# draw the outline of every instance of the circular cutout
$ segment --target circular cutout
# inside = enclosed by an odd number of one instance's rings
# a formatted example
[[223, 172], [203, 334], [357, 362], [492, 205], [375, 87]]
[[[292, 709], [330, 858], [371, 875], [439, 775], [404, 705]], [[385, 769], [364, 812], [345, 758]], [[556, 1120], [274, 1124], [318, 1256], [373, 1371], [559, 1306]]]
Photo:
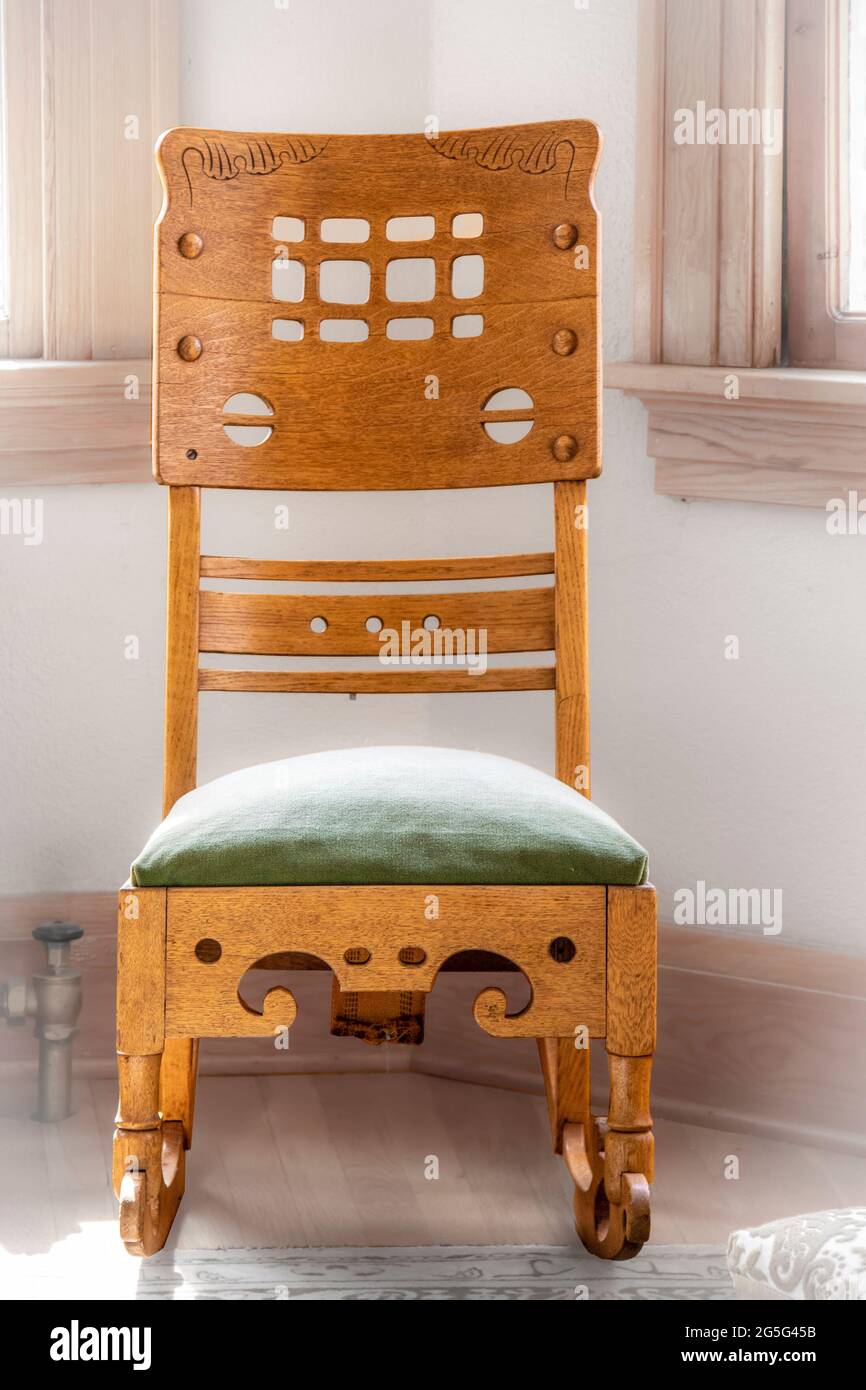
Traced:
[[223, 406], [223, 412], [227, 414], [237, 414], [270, 416], [274, 413], [272, 408], [262, 397], [250, 392], [237, 392], [228, 398]]
[[[273, 416], [273, 408], [262, 398], [250, 392], [240, 392], [234, 394], [224, 403], [223, 410], [226, 415], [235, 414]], [[245, 447], [255, 447], [265, 443], [271, 436], [274, 430], [268, 425], [234, 424], [228, 423], [223, 426], [226, 435], [232, 442]]]
[[534, 426], [534, 421], [484, 421], [484, 431], [490, 439], [499, 444], [515, 444], [523, 439], [530, 433]]
[[319, 634], [326, 632], [328, 628], [327, 620], [324, 617], [318, 616], [311, 619], [309, 626], [312, 632]]
[[549, 955], [555, 963], [569, 963], [574, 959], [576, 952], [575, 944], [569, 937], [561, 936], [552, 940], [549, 945]]
[[407, 946], [400, 949], [398, 953], [398, 959], [401, 964], [408, 966], [415, 966], [423, 964], [426, 960], [427, 956], [423, 948], [416, 946]]
[[534, 406], [534, 401], [530, 394], [521, 388], [502, 388], [493, 393], [485, 402], [483, 408], [486, 411], [506, 410], [511, 411], [524, 410], [531, 410]]
[[380, 633], [384, 625], [382, 619], [376, 616], [369, 616], [365, 623], [365, 628], [369, 633], [374, 634]]
[[423, 628], [429, 631], [436, 631], [440, 626], [440, 620], [438, 616], [433, 614], [426, 616], [423, 620]]
[[221, 958], [222, 950], [220, 943], [214, 939], [210, 938], [204, 938], [199, 940], [194, 949], [194, 953], [197, 959], [203, 963], [209, 964], [216, 962]]
[[234, 443], [246, 447], [256, 447], [266, 442], [271, 436], [273, 432], [272, 428], [266, 426], [224, 425], [224, 433]]
[[[507, 420], [486, 419], [483, 423], [484, 431], [490, 439], [497, 443], [506, 445], [518, 443], [530, 433], [534, 425], [532, 418], [522, 419], [518, 417]], [[530, 394], [521, 388], [502, 388], [493, 393], [484, 403], [483, 410], [488, 413], [502, 411], [507, 411], [513, 416], [518, 412], [530, 412], [534, 407], [534, 401]]]
[[365, 965], [371, 960], [371, 952], [366, 948], [361, 946], [346, 949], [344, 953], [344, 960], [347, 964], [356, 965]]

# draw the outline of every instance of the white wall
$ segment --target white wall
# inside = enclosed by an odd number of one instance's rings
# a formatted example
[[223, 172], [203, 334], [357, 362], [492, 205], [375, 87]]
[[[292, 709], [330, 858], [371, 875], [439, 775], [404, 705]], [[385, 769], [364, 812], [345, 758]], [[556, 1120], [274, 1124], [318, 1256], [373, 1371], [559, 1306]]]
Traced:
[[[604, 477], [592, 485], [591, 566], [594, 797], [647, 845], [666, 918], [674, 889], [702, 878], [717, 886], [783, 888], [785, 939], [863, 951], [861, 831], [866, 819], [863, 719], [866, 670], [861, 612], [866, 582], [863, 540], [828, 537], [820, 510], [717, 503], [684, 503], [654, 496], [642, 408], [608, 392]], [[184, 0], [183, 120], [196, 125], [324, 131], [411, 130], [436, 113], [443, 128], [580, 115], [598, 121], [606, 139], [597, 197], [605, 220], [604, 323], [607, 359], [629, 356], [636, 62], [635, 0], [594, 0], [582, 11], [569, 0], [291, 0], [285, 11], [269, 0]], [[46, 540], [40, 548], [0, 539], [4, 613], [0, 660], [5, 720], [1, 891], [114, 887], [159, 813], [165, 496], [148, 486], [46, 489]], [[206, 500], [205, 547], [234, 553], [348, 555], [451, 553], [543, 548], [550, 544], [550, 492], [544, 488], [467, 493], [457, 514], [436, 494], [294, 498], [289, 536], [273, 531], [273, 495], [218, 494]], [[201, 776], [297, 750], [360, 742], [424, 741], [490, 749], [552, 768], [551, 697], [535, 694], [399, 700], [210, 695], [203, 702]], [[122, 641], [129, 632], [141, 637], [141, 660], [125, 661]], [[739, 662], [722, 657], [727, 634], [740, 638]]]

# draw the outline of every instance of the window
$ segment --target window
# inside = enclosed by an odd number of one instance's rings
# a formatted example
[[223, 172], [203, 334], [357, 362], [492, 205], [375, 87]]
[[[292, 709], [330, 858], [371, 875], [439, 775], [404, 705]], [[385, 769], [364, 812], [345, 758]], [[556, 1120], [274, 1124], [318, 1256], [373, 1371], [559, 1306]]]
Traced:
[[0, 7], [0, 481], [0, 485], [145, 480], [149, 473], [149, 379], [150, 373], [152, 220], [161, 199], [151, 153], [156, 135], [177, 121], [179, 6], [159, 0], [75, 0], [2, 0]]
[[8, 302], [7, 295], [8, 269], [7, 252], [8, 193], [6, 183], [5, 160], [6, 130], [5, 108], [6, 104], [4, 72], [6, 58], [4, 36], [0, 28], [0, 325], [8, 323]]
[[786, 322], [787, 359], [791, 366], [866, 370], [866, 0], [791, 0], [788, 9], [788, 66]]
[[640, 0], [634, 361], [605, 364], [605, 384], [637, 396], [648, 408], [648, 450], [655, 462], [655, 491], [672, 497], [744, 500], [820, 507], [859, 485], [866, 476], [866, 91], [866, 0]]
[[847, 81], [844, 86], [845, 145], [843, 204], [846, 214], [842, 230], [842, 255], [840, 259], [840, 311], [846, 314], [866, 315], [866, 0], [850, 0], [847, 30]]

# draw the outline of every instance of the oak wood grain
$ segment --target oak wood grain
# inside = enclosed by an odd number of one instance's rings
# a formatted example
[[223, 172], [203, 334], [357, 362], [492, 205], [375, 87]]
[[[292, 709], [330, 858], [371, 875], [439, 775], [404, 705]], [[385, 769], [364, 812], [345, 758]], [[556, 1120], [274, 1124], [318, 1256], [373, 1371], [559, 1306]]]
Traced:
[[[601, 887], [387, 885], [371, 887], [206, 888], [169, 890], [169, 966], [166, 1004], [169, 1036], [261, 1036], [293, 1023], [297, 1008], [289, 990], [278, 990], [265, 997], [263, 1012], [256, 1015], [238, 999], [237, 988], [244, 973], [263, 957], [283, 950], [304, 951], [324, 959], [342, 990], [429, 991], [444, 960], [468, 946], [506, 956], [524, 972], [534, 989], [531, 1004], [515, 1017], [505, 1016], [505, 995], [498, 989], [483, 990], [474, 1003], [476, 1022], [498, 1037], [573, 1036], [577, 1027], [585, 1026], [592, 1037], [604, 1034], [605, 889]], [[557, 936], [567, 936], [576, 948], [571, 961], [553, 960], [549, 947]], [[220, 958], [206, 963], [196, 957], [195, 946], [203, 937], [220, 943]], [[398, 952], [406, 947], [421, 947], [426, 959], [416, 964], [401, 964]], [[350, 946], [368, 949], [371, 958], [365, 964], [349, 964], [343, 955]], [[435, 901], [438, 917], [430, 917], [430, 902]]]
[[431, 668], [408, 670], [309, 672], [277, 672], [203, 668], [199, 670], [199, 691], [317, 693], [348, 694], [479, 693], [554, 689], [555, 669], [552, 665], [540, 667], [491, 668], [480, 674]]
[[167, 890], [163, 888], [124, 890], [119, 894], [117, 926], [117, 1051], [123, 1054], [161, 1054], [164, 1040], [164, 1014], [166, 983], [166, 928]]
[[653, 887], [647, 886], [633, 888], [609, 887], [607, 891], [607, 985], [608, 1017], [606, 1043], [609, 1052], [629, 1057], [649, 1055], [655, 1048], [657, 971], [656, 895]]
[[489, 556], [429, 559], [309, 560], [273, 560], [201, 555], [201, 577], [269, 581], [359, 582], [429, 581], [496, 578], [554, 574], [554, 556], [552, 552], [508, 556]]
[[[476, 653], [483, 632], [487, 651], [504, 652], [552, 650], [554, 646], [553, 588], [439, 594], [301, 595], [244, 594], [205, 590], [200, 593], [199, 649], [203, 652], [332, 656], [364, 655], [377, 657], [384, 651], [382, 637], [387, 632], [401, 635], [405, 623], [412, 642], [443, 640], [444, 632], [462, 633], [464, 645], [473, 633]], [[425, 619], [438, 619], [438, 631], [425, 632]], [[325, 631], [311, 631], [311, 623], [319, 618], [328, 625]], [[367, 620], [378, 619], [381, 631], [367, 631]]]
[[[591, 188], [599, 151], [598, 131], [586, 121], [557, 121], [497, 130], [391, 136], [286, 135], [179, 129], [164, 135], [156, 156], [167, 198], [157, 228], [157, 300], [155, 472], [162, 482], [214, 486], [368, 489], [479, 486], [593, 476], [597, 473], [598, 233]], [[532, 398], [530, 432], [518, 443], [498, 444], [482, 428], [489, 397], [504, 387], [520, 387]], [[239, 391], [257, 394], [270, 407], [270, 437], [247, 449], [225, 434], [224, 404]], [[387, 298], [388, 263], [415, 257], [434, 261], [434, 297], [420, 302]], [[359, 305], [329, 302], [320, 267], [329, 260], [360, 260], [369, 270], [369, 298]], [[435, 218], [435, 235], [425, 243], [399, 243], [385, 236], [389, 217], [407, 214], [407, 202]], [[364, 217], [371, 229], [365, 242], [345, 245], [321, 240], [321, 223], [334, 215]], [[454, 261], [469, 254], [484, 257], [484, 287], [477, 296], [463, 297], [451, 279]], [[364, 342], [336, 343], [321, 339], [322, 319], [363, 319], [370, 333]], [[389, 320], [422, 315], [433, 320], [433, 337], [420, 341], [394, 341], [385, 334]], [[304, 277], [301, 300], [275, 299], [274, 275], [294, 261]], [[482, 214], [484, 227], [476, 238], [454, 238], [451, 219], [467, 209]], [[469, 312], [483, 315], [482, 333], [473, 339], [454, 336], [451, 320]], [[275, 339], [272, 323], [284, 317], [304, 325], [300, 342]], [[276, 216], [302, 222], [301, 240], [281, 241]], [[199, 338], [203, 350], [190, 362], [177, 347], [187, 337]], [[562, 459], [553, 447], [562, 435], [574, 439], [574, 453]], [[552, 345], [563, 333], [568, 338], [564, 353]]]
[[164, 746], [164, 787], [163, 814], [167, 814], [176, 800], [196, 785], [199, 598], [200, 501], [198, 488], [173, 488], [169, 490], [165, 729]]

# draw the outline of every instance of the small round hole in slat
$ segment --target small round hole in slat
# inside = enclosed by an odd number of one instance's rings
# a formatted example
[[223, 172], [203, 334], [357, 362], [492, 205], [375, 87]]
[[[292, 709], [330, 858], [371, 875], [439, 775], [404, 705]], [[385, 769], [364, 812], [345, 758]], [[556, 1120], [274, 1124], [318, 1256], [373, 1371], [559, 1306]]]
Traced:
[[323, 616], [318, 616], [311, 619], [309, 626], [311, 631], [317, 634], [322, 634], [327, 631], [328, 627], [327, 621]]
[[382, 619], [376, 616], [369, 616], [365, 623], [365, 627], [368, 632], [374, 634], [379, 633], [382, 629], [384, 625]]
[[557, 963], [568, 963], [572, 961], [576, 953], [575, 943], [568, 937], [560, 936], [551, 941], [548, 949], [550, 957]]
[[407, 946], [400, 949], [398, 953], [398, 959], [402, 965], [415, 966], [423, 964], [426, 960], [427, 956], [423, 948], [416, 946]]
[[438, 629], [440, 626], [440, 620], [438, 616], [432, 614], [425, 617], [423, 621], [423, 627], [427, 630], [432, 631]]
[[194, 949], [194, 953], [197, 959], [203, 963], [209, 964], [216, 962], [221, 958], [222, 950], [220, 943], [214, 939], [208, 938], [204, 938], [199, 940]]

